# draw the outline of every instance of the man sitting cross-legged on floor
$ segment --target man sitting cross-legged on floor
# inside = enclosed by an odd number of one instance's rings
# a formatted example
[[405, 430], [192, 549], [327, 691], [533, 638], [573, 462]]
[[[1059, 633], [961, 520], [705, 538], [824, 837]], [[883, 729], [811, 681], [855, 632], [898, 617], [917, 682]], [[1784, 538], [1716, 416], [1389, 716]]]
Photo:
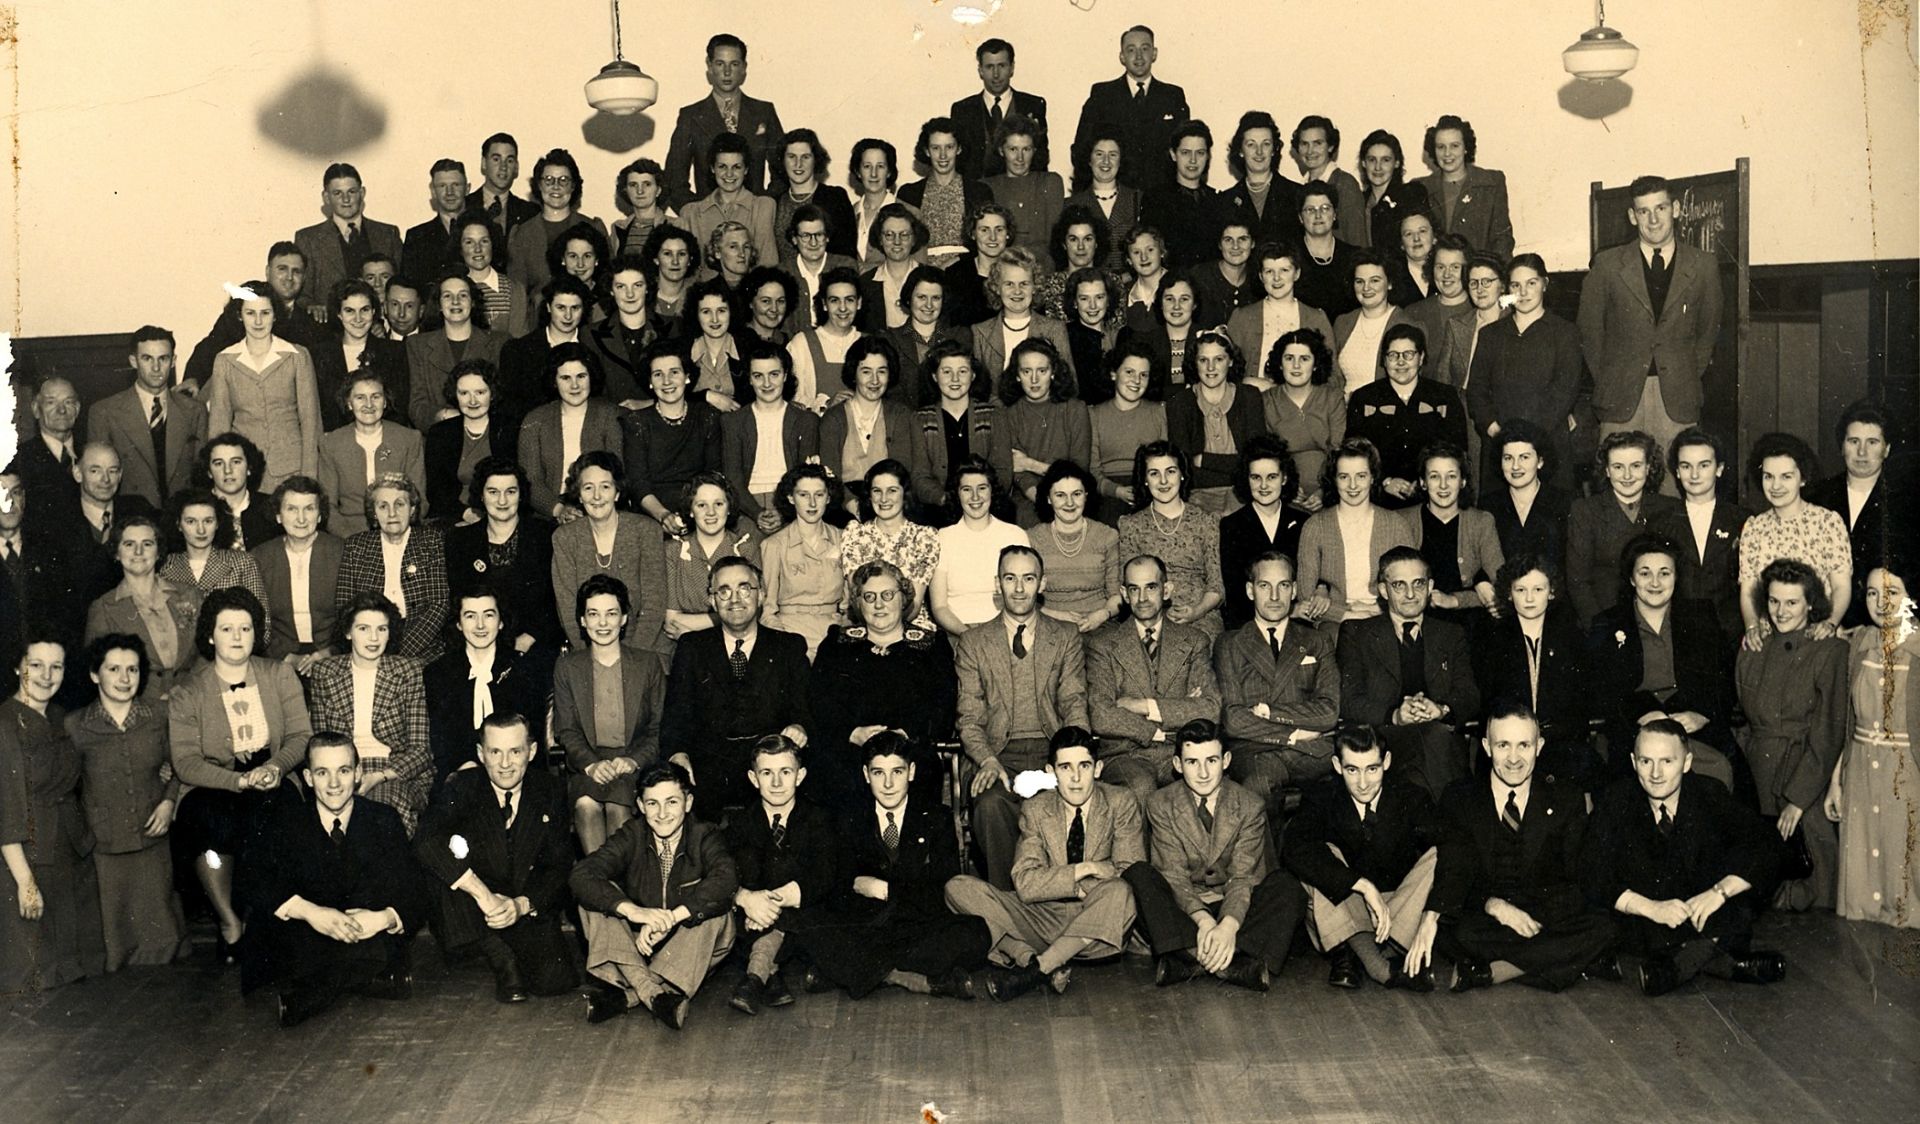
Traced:
[[739, 888], [733, 896], [751, 940], [747, 972], [735, 989], [729, 1003], [747, 1015], [757, 1015], [762, 1005], [778, 1007], [791, 1004], [794, 998], [779, 968], [786, 934], [822, 918], [828, 900], [837, 884], [839, 851], [830, 814], [797, 796], [807, 774], [801, 748], [783, 734], [769, 734], [758, 740], [752, 750], [748, 780], [759, 795], [758, 807], [730, 816], [726, 838], [739, 873]]

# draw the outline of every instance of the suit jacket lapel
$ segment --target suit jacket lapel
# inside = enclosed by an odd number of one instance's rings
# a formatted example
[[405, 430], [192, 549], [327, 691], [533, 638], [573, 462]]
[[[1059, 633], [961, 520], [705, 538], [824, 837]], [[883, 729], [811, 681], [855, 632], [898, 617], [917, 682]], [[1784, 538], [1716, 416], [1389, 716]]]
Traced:
[[1640, 254], [1638, 241], [1626, 245], [1620, 264], [1620, 279], [1625, 289], [1651, 316], [1653, 312], [1651, 298], [1646, 286], [1645, 272], [1645, 261]]

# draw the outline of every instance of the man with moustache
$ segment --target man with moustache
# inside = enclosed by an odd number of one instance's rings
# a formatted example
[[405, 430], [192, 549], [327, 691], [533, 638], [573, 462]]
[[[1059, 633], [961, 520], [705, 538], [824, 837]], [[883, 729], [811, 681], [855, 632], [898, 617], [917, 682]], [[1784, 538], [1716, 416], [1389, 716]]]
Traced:
[[762, 1006], [783, 1007], [795, 1000], [780, 968], [787, 934], [822, 920], [827, 902], [840, 884], [839, 847], [831, 817], [818, 806], [797, 798], [807, 774], [800, 746], [782, 734], [768, 734], [754, 743], [748, 779], [759, 796], [758, 806], [730, 819], [726, 839], [739, 871], [739, 887], [733, 898], [750, 939], [747, 971], [729, 999], [730, 1005], [748, 1015], [758, 1015]]
[[87, 414], [87, 431], [92, 439], [110, 443], [119, 452], [123, 474], [122, 491], [159, 508], [173, 491], [189, 486], [195, 458], [207, 436], [206, 407], [175, 387], [175, 342], [171, 332], [148, 324], [132, 334], [127, 363], [134, 373], [130, 387], [93, 403]]
[[988, 995], [998, 1001], [1012, 1000], [1045, 984], [1062, 994], [1069, 983], [1069, 963], [1076, 958], [1105, 958], [1121, 953], [1135, 914], [1131, 890], [1121, 876], [1129, 866], [1145, 860], [1139, 808], [1117, 789], [1099, 782], [1105, 761], [1095, 759], [1093, 735], [1085, 729], [1067, 725], [1049, 739], [1047, 769], [1055, 788], [1037, 793], [1021, 806], [1021, 833], [1013, 870], [1014, 892], [1001, 891], [975, 876], [960, 874], [945, 885], [946, 904], [956, 912], [986, 920], [997, 956], [1012, 964], [988, 968], [984, 974]]
[[415, 840], [415, 855], [439, 888], [435, 928], [449, 953], [479, 952], [493, 973], [497, 1002], [522, 1003], [531, 995], [556, 995], [574, 988], [579, 979], [561, 923], [573, 853], [564, 782], [543, 770], [528, 768], [538, 750], [526, 719], [511, 710], [495, 710], [481, 725], [477, 754], [481, 768], [462, 770], [449, 777], [423, 816]]
[[302, 676], [329, 654], [335, 621], [334, 592], [345, 542], [324, 530], [329, 502], [319, 481], [297, 474], [282, 481], [271, 496], [270, 506], [283, 533], [250, 550], [267, 593], [266, 606], [271, 627], [265, 654], [288, 663]]
[[1253, 607], [1253, 620], [1215, 641], [1214, 660], [1224, 702], [1223, 729], [1232, 758], [1228, 774], [1262, 802], [1271, 818], [1278, 812], [1284, 787], [1298, 787], [1328, 774], [1334, 747], [1330, 737], [1340, 717], [1341, 687], [1334, 635], [1303, 620], [1290, 619], [1297, 595], [1293, 560], [1283, 552], [1268, 551], [1256, 558], [1246, 571], [1244, 586]]

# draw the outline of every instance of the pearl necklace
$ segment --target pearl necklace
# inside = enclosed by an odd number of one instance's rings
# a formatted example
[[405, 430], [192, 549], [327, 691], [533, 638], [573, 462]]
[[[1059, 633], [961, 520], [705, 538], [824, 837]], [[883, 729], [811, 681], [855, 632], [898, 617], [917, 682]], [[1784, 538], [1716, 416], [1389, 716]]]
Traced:
[[1070, 559], [1078, 557], [1084, 548], [1087, 534], [1087, 527], [1083, 518], [1078, 535], [1073, 538], [1073, 545], [1069, 548], [1067, 539], [1058, 528], [1056, 523], [1053, 535], [1057, 547], [1061, 556]]

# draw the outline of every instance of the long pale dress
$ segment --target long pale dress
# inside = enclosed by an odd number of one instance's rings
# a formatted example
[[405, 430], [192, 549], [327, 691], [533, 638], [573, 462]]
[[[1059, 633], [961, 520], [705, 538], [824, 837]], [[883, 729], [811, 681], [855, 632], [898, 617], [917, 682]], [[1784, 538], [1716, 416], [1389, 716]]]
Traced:
[[1920, 762], [1915, 761], [1911, 724], [1911, 672], [1920, 653], [1920, 633], [1911, 634], [1886, 657], [1879, 630], [1868, 626], [1854, 636], [1851, 649], [1852, 736], [1841, 771], [1842, 812], [1836, 912], [1842, 917], [1920, 929]]

